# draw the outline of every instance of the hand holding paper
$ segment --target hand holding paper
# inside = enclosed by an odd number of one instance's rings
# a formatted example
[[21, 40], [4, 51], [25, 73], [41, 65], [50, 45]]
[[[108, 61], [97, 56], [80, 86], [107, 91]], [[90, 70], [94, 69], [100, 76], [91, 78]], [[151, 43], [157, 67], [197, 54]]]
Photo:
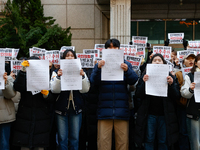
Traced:
[[168, 76], [167, 79], [168, 84], [171, 85], [173, 82], [173, 78], [170, 76]]
[[15, 75], [16, 74], [12, 72], [14, 71], [11, 71], [10, 76], [15, 80], [16, 79]]
[[4, 81], [5, 79], [5, 84], [6, 84], [8, 76], [7, 77], [7, 73], [6, 71], [3, 75]]
[[122, 62], [121, 67], [124, 71], [127, 71], [128, 69], [128, 65], [124, 63], [123, 64]]
[[84, 72], [82, 68], [80, 71], [80, 75], [83, 76], [86, 74]]
[[190, 85], [190, 89], [193, 90], [194, 90], [195, 87], [195, 83], [193, 81]]
[[146, 74], [145, 76], [144, 74], [143, 81], [146, 82], [149, 78], [150, 77]]
[[104, 60], [100, 60], [102, 61], [99, 61], [98, 66], [98, 68], [100, 68], [105, 65], [105, 61]]
[[58, 76], [62, 76], [63, 72], [62, 73], [62, 69], [59, 69], [57, 73]]

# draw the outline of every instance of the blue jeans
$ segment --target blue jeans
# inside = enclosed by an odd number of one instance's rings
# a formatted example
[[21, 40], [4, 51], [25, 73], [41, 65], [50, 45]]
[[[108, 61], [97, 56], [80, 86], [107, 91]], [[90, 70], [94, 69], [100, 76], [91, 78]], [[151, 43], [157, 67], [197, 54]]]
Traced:
[[178, 140], [180, 150], [190, 150], [190, 146], [188, 134], [187, 130], [186, 119], [187, 118], [186, 115], [186, 109], [181, 107], [182, 106], [178, 106], [177, 109], [177, 113], [179, 124], [179, 142]]
[[68, 114], [65, 116], [57, 114], [56, 115], [56, 120], [58, 131], [58, 136], [59, 150], [78, 150], [79, 146], [79, 134], [81, 126], [82, 118], [82, 113], [78, 114], [77, 115], [71, 106], [69, 109], [69, 110]]
[[196, 121], [196, 120], [191, 119], [187, 118], [187, 123], [188, 135], [189, 137], [191, 150], [200, 150], [200, 119]]
[[158, 150], [167, 150], [168, 148], [166, 144], [166, 127], [165, 118], [164, 116], [160, 116], [148, 115], [147, 126], [146, 138], [145, 145], [145, 150], [154, 150], [154, 143], [156, 134], [157, 134]]
[[5, 124], [0, 124], [0, 150], [9, 150], [9, 145], [10, 131], [11, 123], [3, 123]]

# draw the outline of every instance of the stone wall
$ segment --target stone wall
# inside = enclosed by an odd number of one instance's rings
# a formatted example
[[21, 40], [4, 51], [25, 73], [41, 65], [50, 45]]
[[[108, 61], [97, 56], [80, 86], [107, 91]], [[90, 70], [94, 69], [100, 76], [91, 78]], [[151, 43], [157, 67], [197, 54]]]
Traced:
[[101, 7], [97, 4], [96, 0], [41, 0], [43, 5], [44, 5], [44, 12], [45, 16], [52, 16], [56, 19], [56, 23], [61, 24], [62, 28], [66, 28], [70, 26], [71, 26], [72, 38], [72, 45], [76, 47], [76, 52], [81, 53], [83, 49], [93, 49], [95, 44], [100, 44], [105, 42], [109, 37], [109, 20], [102, 12]]

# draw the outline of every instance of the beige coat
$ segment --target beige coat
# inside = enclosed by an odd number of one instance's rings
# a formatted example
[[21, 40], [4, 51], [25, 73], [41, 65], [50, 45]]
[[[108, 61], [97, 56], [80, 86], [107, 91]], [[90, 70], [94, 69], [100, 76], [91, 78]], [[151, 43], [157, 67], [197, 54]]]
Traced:
[[7, 123], [11, 122], [15, 120], [15, 109], [14, 102], [10, 99], [13, 98], [16, 94], [16, 93], [13, 88], [13, 84], [14, 80], [12, 77], [8, 76], [8, 79], [4, 90], [0, 90], [0, 124]]

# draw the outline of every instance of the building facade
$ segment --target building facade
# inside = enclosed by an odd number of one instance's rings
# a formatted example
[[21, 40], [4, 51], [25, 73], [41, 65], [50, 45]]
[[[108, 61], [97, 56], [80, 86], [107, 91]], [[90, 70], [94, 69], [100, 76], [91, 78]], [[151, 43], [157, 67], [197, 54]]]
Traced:
[[[118, 38], [122, 44], [126, 44], [131, 41], [132, 36], [148, 36], [148, 42], [154, 45], [163, 45], [167, 37], [168, 33], [185, 32], [185, 40], [200, 40], [200, 0], [41, 0], [44, 7], [45, 16], [53, 16], [58, 24], [63, 28], [71, 27], [72, 37], [72, 45], [75, 46], [77, 52], [82, 52], [83, 49], [93, 49], [95, 44], [105, 43], [106, 40], [110, 38]], [[0, 5], [0, 9], [4, 9], [2, 3], [7, 1], [5, 0], [1, 0]], [[173, 47], [181, 49], [182, 45], [173, 45]]]

